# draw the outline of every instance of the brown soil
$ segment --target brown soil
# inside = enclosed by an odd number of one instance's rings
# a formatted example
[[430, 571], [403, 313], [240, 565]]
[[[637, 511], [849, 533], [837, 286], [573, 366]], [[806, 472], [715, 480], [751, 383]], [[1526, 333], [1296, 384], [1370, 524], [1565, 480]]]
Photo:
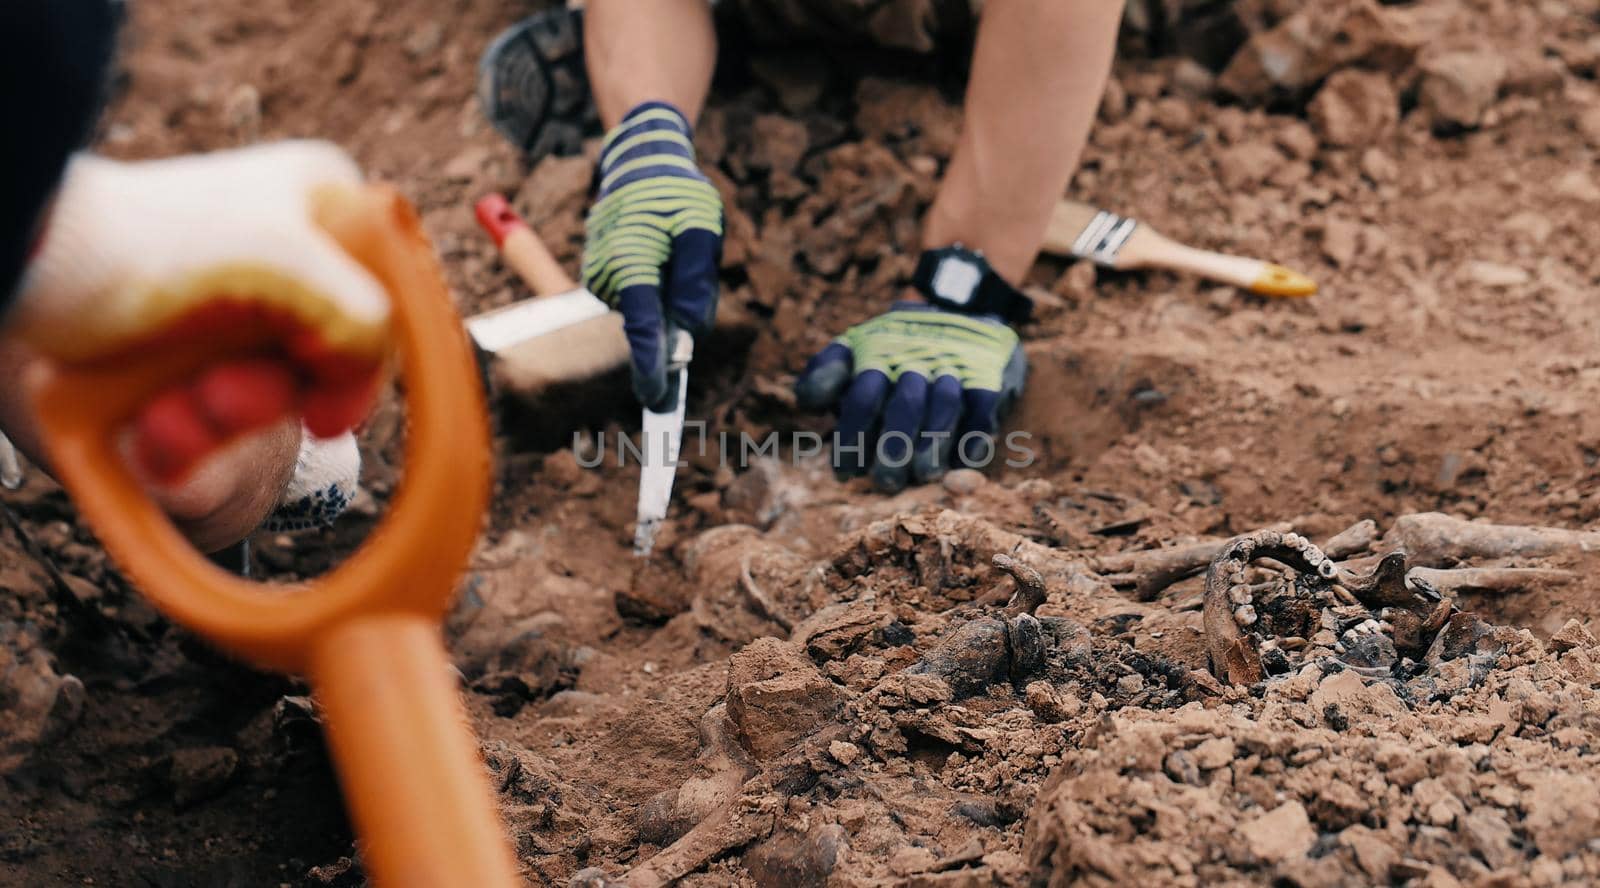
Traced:
[[[1316, 299], [1278, 303], [1167, 274], [1116, 275], [1044, 258], [1032, 273], [1043, 316], [1025, 332], [1034, 373], [1013, 427], [1031, 433], [1036, 463], [884, 497], [811, 464], [764, 460], [731, 472], [692, 455], [656, 560], [641, 566], [629, 555], [635, 468], [580, 469], [566, 441], [595, 417], [502, 404], [498, 499], [448, 632], [521, 863], [533, 884], [565, 884], [585, 868], [696, 885], [1281, 884], [1544, 885], [1600, 881], [1600, 650], [1578, 625], [1600, 618], [1600, 585], [1573, 552], [1465, 563], [1573, 570], [1567, 582], [1457, 599], [1494, 627], [1460, 617], [1383, 676], [1351, 668], [1348, 636], [1303, 639], [1292, 669], [1248, 690], [1208, 680], [1198, 576], [1140, 602], [1112, 556], [1283, 525], [1319, 542], [1358, 522], [1426, 512], [1504, 523], [1600, 530], [1600, 369], [1595, 210], [1600, 206], [1600, 6], [1593, 0], [1418, 0], [1414, 2], [1137, 2], [1074, 196], [1143, 219], [1178, 240], [1281, 260], [1322, 282]], [[9, 885], [312, 886], [364, 884], [304, 685], [234, 665], [144, 606], [107, 562], [59, 490], [36, 474], [6, 504], [62, 576], [61, 589], [9, 532], [0, 572], [0, 737], [32, 707], [56, 708], [30, 744], [0, 750], [0, 883]], [[578, 254], [589, 162], [550, 158], [530, 171], [480, 120], [472, 93], [475, 58], [491, 34], [529, 10], [521, 2], [135, 2], [124, 89], [101, 131], [104, 151], [139, 158], [289, 136], [328, 136], [416, 199], [465, 312], [521, 298], [471, 219], [470, 202], [489, 189], [511, 192], [569, 265]], [[729, 59], [697, 139], [730, 204], [722, 330], [698, 363], [690, 413], [729, 433], [826, 429], [787, 395], [794, 372], [830, 335], [888, 305], [959, 122], [958, 104], [904, 60], [791, 52]], [[314, 574], [355, 546], [395, 483], [398, 416], [386, 407], [368, 429], [370, 500], [327, 536], [257, 541], [272, 578]], [[1002, 610], [1016, 586], [990, 559], [1008, 552], [1043, 574], [1044, 605]], [[593, 431], [627, 432], [633, 411], [601, 398]], [[1259, 60], [1275, 51], [1299, 54], [1275, 81]]]

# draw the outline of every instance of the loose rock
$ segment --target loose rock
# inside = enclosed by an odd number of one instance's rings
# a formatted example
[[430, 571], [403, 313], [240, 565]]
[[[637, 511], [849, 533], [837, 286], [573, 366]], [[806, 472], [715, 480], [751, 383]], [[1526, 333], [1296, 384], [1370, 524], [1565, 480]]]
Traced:
[[729, 717], [735, 726], [739, 740], [757, 759], [767, 759], [784, 753], [798, 740], [830, 721], [842, 703], [842, 693], [826, 679], [797, 645], [773, 638], [759, 638], [730, 657], [727, 699]]
[[233, 749], [222, 747], [202, 747], [179, 750], [173, 753], [170, 772], [170, 780], [173, 787], [174, 802], [181, 808], [215, 797], [227, 786], [235, 774], [239, 757]]
[[1483, 122], [1484, 116], [1496, 98], [1506, 74], [1506, 62], [1497, 54], [1486, 52], [1451, 52], [1434, 57], [1424, 62], [1420, 99], [1421, 106], [1428, 113], [1435, 128], [1475, 128]]
[[1241, 825], [1240, 830], [1255, 855], [1263, 860], [1276, 863], [1304, 855], [1316, 841], [1316, 833], [1312, 828], [1304, 806], [1299, 801], [1290, 801]]
[[1354, 147], [1370, 145], [1387, 134], [1399, 120], [1399, 98], [1389, 78], [1377, 73], [1355, 70], [1345, 70], [1330, 76], [1308, 107], [1308, 113], [1318, 136], [1324, 144], [1336, 147]]

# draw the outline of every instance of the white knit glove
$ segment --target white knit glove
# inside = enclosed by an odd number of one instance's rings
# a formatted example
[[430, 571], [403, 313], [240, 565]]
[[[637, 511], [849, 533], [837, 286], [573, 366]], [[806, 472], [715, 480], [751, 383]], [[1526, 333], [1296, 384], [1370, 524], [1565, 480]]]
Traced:
[[378, 360], [386, 343], [389, 301], [381, 285], [312, 222], [312, 199], [319, 186], [359, 185], [363, 178], [354, 163], [340, 148], [325, 142], [297, 141], [131, 164], [83, 153], [72, 160], [51, 213], [42, 248], [28, 267], [10, 323], [15, 332], [41, 353], [66, 362], [95, 359], [156, 335], [198, 309], [219, 303], [277, 311], [320, 336], [329, 351]]
[[359, 186], [363, 178], [353, 161], [332, 143], [297, 141], [156, 161], [125, 163], [87, 154], [72, 159], [46, 226], [42, 245], [24, 276], [8, 329], [46, 357], [67, 364], [115, 359], [185, 337], [241, 327], [269, 331], [273, 345], [266, 356], [250, 354], [250, 366], [195, 380], [190, 389], [152, 404], [135, 428], [177, 455], [148, 468], [170, 482], [231, 438], [261, 428], [285, 415], [299, 415], [314, 436], [338, 436], [355, 426], [368, 410], [388, 354], [390, 301], [382, 285], [315, 224], [312, 213], [322, 189]]
[[280, 504], [263, 523], [263, 529], [275, 532], [308, 530], [330, 525], [351, 503], [357, 490], [360, 470], [360, 455], [354, 436], [348, 433], [330, 439], [318, 439], [306, 432], [303, 437], [293, 477], [285, 490]]

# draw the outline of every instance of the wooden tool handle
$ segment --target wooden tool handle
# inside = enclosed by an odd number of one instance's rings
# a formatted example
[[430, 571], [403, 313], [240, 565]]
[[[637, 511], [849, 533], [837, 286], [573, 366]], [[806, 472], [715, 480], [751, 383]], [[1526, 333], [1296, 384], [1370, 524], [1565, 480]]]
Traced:
[[330, 751], [362, 843], [363, 862], [375, 885], [385, 888], [515, 888], [524, 884], [517, 873], [507, 836], [491, 800], [493, 796], [465, 715], [437, 623], [416, 614], [388, 614], [355, 619], [320, 638], [311, 667], [312, 685], [325, 718]]
[[[1277, 264], [1199, 249], [1176, 242], [1145, 223], [1136, 223], [1130, 234], [1116, 252], [1114, 267], [1121, 270], [1140, 268], [1159, 268], [1231, 284], [1261, 295], [1280, 297], [1305, 297], [1315, 293], [1317, 284], [1306, 276]], [[1130, 221], [1077, 201], [1062, 199], [1053, 210], [1043, 238], [1042, 251], [1055, 255], [1074, 256], [1079, 237], [1092, 225], [1099, 225], [1095, 235], [1105, 236], [1114, 222]]]
[[577, 286], [533, 230], [501, 194], [496, 193], [485, 196], [475, 206], [477, 220], [496, 242], [501, 251], [503, 259], [537, 296], [550, 296], [574, 290]]
[[1162, 237], [1159, 250], [1152, 246], [1149, 257], [1142, 264], [1196, 275], [1203, 278], [1233, 285], [1260, 295], [1283, 298], [1298, 298], [1313, 295], [1317, 287], [1312, 280], [1286, 267], [1261, 260], [1228, 255], [1187, 246]]

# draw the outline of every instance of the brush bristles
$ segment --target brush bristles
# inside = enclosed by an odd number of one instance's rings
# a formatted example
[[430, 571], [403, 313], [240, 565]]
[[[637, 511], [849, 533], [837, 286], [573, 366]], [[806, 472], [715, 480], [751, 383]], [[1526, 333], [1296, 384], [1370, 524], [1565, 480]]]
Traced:
[[494, 354], [492, 381], [504, 393], [521, 397], [536, 395], [554, 384], [578, 382], [607, 374], [627, 364], [630, 354], [620, 314], [608, 313], [508, 347]]

